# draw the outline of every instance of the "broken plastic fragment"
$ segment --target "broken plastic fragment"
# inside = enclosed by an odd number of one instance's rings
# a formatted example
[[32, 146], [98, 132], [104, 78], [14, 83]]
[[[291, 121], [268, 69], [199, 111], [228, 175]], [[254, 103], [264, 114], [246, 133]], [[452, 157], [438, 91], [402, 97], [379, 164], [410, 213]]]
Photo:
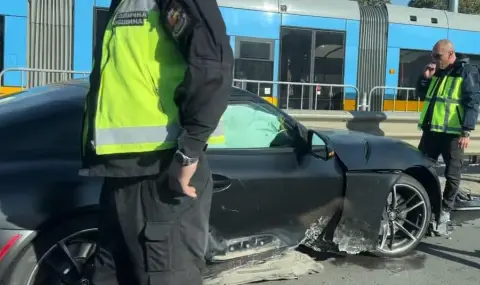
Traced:
[[337, 227], [334, 234], [333, 242], [338, 245], [339, 251], [345, 252], [349, 254], [357, 254], [362, 252], [374, 250], [378, 241], [378, 231], [374, 231], [371, 225], [363, 221], [356, 219], [342, 219], [342, 220]]
[[325, 216], [320, 218], [315, 222], [306, 230], [304, 238], [300, 244], [302, 244], [316, 251], [320, 252], [325, 250], [322, 246], [323, 242], [318, 239], [330, 221], [332, 217], [327, 217]]
[[305, 254], [293, 250], [289, 250], [274, 258], [267, 260], [259, 260], [248, 264], [242, 267], [223, 272], [215, 277], [203, 280], [205, 285], [237, 285], [265, 281], [297, 279], [302, 275], [318, 273], [323, 271], [323, 266], [319, 263], [315, 262], [312, 258]]

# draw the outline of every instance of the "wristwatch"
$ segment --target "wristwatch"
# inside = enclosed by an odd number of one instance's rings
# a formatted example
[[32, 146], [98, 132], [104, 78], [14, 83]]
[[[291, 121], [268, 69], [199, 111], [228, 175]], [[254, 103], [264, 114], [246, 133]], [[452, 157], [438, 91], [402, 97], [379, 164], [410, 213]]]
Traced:
[[466, 130], [463, 130], [462, 133], [462, 137], [469, 138], [470, 136], [470, 131]]
[[182, 166], [188, 166], [193, 164], [197, 162], [198, 160], [198, 158], [193, 158], [189, 157], [182, 152], [181, 150], [177, 150], [174, 155], [174, 159]]

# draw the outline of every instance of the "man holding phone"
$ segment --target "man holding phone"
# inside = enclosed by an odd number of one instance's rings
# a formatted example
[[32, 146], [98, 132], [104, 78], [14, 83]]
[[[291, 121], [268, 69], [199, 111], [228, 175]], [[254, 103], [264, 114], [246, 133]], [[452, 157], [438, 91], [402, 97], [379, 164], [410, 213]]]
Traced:
[[477, 121], [480, 101], [480, 76], [477, 67], [470, 64], [468, 57], [457, 58], [452, 41], [444, 39], [437, 42], [432, 50], [432, 62], [426, 66], [417, 84], [417, 94], [425, 101], [418, 125], [423, 132], [419, 148], [427, 157], [437, 160], [441, 153], [446, 166], [445, 172], [446, 182], [443, 198], [442, 208], [439, 225], [448, 223], [450, 219], [450, 212], [454, 207], [454, 203], [459, 190], [464, 152], [470, 142], [470, 132], [474, 130]]

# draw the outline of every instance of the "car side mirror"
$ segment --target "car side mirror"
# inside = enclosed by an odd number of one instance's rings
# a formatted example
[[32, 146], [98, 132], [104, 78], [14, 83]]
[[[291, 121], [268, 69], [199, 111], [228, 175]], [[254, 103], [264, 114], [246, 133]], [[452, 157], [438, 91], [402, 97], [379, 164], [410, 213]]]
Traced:
[[327, 137], [314, 130], [308, 130], [308, 146], [311, 154], [316, 157], [320, 158], [324, 160], [328, 160], [334, 157], [335, 152], [334, 152], [333, 148], [329, 145], [329, 141]]

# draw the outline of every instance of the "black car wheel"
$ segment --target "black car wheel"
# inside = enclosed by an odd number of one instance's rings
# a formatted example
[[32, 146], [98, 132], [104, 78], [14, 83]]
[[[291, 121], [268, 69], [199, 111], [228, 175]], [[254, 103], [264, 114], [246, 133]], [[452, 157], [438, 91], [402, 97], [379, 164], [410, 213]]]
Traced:
[[428, 194], [422, 184], [412, 177], [404, 174], [393, 187], [387, 199], [382, 217], [379, 235], [379, 241], [376, 249], [373, 253], [378, 256], [385, 257], [400, 257], [408, 254], [415, 249], [425, 235], [428, 229], [431, 216], [431, 205]]
[[26, 249], [13, 265], [12, 272], [5, 284], [14, 285], [70, 285], [82, 284], [80, 274], [84, 269], [87, 259], [94, 253], [96, 245], [95, 243], [97, 231], [96, 224], [96, 217], [93, 215], [88, 215], [81, 218], [72, 220], [58, 227], [52, 231], [44, 234], [40, 234], [36, 240], [30, 245]]

